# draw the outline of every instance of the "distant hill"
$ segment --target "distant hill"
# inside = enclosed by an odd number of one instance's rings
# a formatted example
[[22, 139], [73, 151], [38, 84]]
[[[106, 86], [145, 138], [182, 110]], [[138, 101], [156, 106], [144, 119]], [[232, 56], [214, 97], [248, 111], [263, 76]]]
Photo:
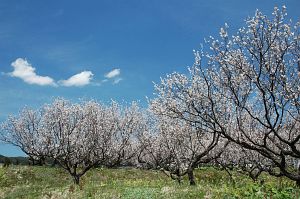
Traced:
[[28, 158], [30, 157], [24, 157], [20, 156], [16, 157], [9, 157], [1, 155], [0, 156], [0, 164], [4, 164], [5, 163], [5, 159], [8, 158], [10, 162], [10, 164], [17, 165], [49, 165], [53, 166], [57, 165], [57, 162], [51, 159], [47, 158], [45, 159], [43, 163], [37, 161], [33, 162]]
[[0, 164], [1, 164], [5, 162], [5, 158], [8, 158], [10, 160], [11, 164], [20, 165], [28, 165], [29, 163], [29, 161], [27, 157], [8, 157], [1, 155], [0, 156]]

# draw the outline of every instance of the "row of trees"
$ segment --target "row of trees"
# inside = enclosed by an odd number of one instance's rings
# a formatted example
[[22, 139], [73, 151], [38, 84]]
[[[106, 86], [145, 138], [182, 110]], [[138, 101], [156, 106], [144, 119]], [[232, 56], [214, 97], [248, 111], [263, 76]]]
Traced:
[[230, 175], [229, 168], [235, 168], [247, 173], [255, 180], [263, 171], [275, 176], [286, 176], [300, 185], [300, 168], [298, 163], [300, 156], [300, 47], [300, 22], [294, 24], [286, 19], [286, 11], [284, 6], [281, 10], [275, 8], [271, 20], [257, 10], [255, 16], [246, 20], [247, 27], [239, 29], [237, 35], [229, 36], [227, 25], [220, 29], [220, 39], [211, 38], [207, 41], [211, 50], [206, 53], [195, 51], [195, 62], [187, 74], [173, 73], [160, 80], [160, 84], [155, 85], [156, 97], [149, 101], [149, 109], [141, 110], [135, 103], [128, 107], [121, 106], [114, 102], [108, 106], [92, 101], [74, 104], [62, 99], [58, 99], [37, 111], [28, 109], [23, 110], [19, 116], [9, 118], [2, 128], [2, 140], [20, 147], [29, 156], [35, 159], [53, 158], [74, 177], [75, 182], [79, 184], [79, 178], [93, 166], [117, 166], [127, 164], [163, 170], [166, 174], [180, 182], [183, 175], [188, 175], [191, 185], [195, 184], [193, 170], [204, 164], [224, 167]]
[[110, 106], [103, 105], [94, 101], [90, 101], [78, 104], [74, 104], [63, 99], [57, 99], [52, 104], [46, 105], [38, 110], [33, 110], [26, 108], [16, 117], [11, 117], [2, 125], [2, 140], [17, 146], [21, 148], [30, 158], [39, 162], [43, 162], [48, 158], [54, 160], [62, 167], [67, 170], [74, 179], [74, 183], [78, 184], [81, 176], [85, 174], [89, 169], [95, 166], [111, 166], [120, 165], [131, 159], [137, 152], [137, 145], [134, 138], [136, 133], [141, 129], [139, 119], [141, 113], [135, 103], [128, 107], [124, 108], [115, 102], [112, 102]]

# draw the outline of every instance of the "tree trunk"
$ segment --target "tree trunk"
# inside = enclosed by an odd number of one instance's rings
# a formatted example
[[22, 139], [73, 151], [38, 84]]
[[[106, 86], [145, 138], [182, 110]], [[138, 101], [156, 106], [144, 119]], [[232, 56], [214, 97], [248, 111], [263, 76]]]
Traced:
[[37, 162], [37, 165], [40, 166], [46, 165], [45, 164], [45, 157], [40, 157]]
[[[300, 162], [298, 160], [298, 166], [297, 164], [298, 170], [298, 175], [300, 175]], [[300, 180], [296, 180], [296, 184], [299, 189], [300, 186]]]
[[181, 176], [179, 175], [177, 179], [178, 183], [181, 184]]
[[54, 159], [51, 165], [51, 167], [55, 167], [58, 163], [56, 159]]
[[35, 162], [34, 158], [31, 158], [30, 156], [29, 161], [29, 165], [31, 166], [35, 166]]
[[[175, 174], [177, 176], [177, 178], [176, 177], [174, 179], [177, 179], [178, 183], [181, 184], [181, 174], [180, 174], [180, 170], [179, 169], [176, 170]], [[171, 176], [171, 177], [173, 177]], [[172, 175], [172, 174], [171, 174]]]
[[258, 176], [250, 172], [249, 175], [251, 178], [253, 182], [257, 182]]
[[73, 175], [74, 184], [79, 185], [80, 180], [80, 176], [75, 174], [76, 175]]
[[194, 169], [190, 168], [187, 173], [188, 173], [188, 175], [189, 181], [191, 186], [195, 186], [196, 185], [194, 177], [193, 170]]

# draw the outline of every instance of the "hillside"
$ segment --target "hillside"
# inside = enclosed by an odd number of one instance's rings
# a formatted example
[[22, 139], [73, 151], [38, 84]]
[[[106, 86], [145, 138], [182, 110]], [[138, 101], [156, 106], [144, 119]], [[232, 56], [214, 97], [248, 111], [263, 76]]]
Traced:
[[20, 165], [28, 165], [29, 163], [29, 161], [27, 157], [8, 157], [1, 155], [0, 156], [0, 164], [4, 163], [6, 158], [8, 158], [11, 163], [11, 164]]

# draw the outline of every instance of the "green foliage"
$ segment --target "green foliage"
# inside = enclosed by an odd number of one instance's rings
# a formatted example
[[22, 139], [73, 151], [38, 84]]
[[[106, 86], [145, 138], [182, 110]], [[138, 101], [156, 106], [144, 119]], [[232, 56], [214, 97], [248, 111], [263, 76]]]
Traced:
[[[73, 185], [71, 177], [61, 168], [52, 167], [30, 166], [13, 166], [6, 168], [0, 166], [0, 198], [9, 198], [13, 199], [18, 198], [126, 198], [199, 198], [271, 198], [275, 199], [292, 198], [296, 198], [300, 196], [300, 190], [295, 186], [293, 182], [285, 178], [276, 178], [263, 174], [257, 183], [253, 183], [251, 179], [238, 173], [233, 173], [236, 184], [233, 184], [227, 174], [223, 171], [208, 167], [195, 170], [196, 186], [190, 186], [187, 178], [183, 178], [183, 184], [180, 185], [173, 181], [162, 173], [158, 171], [133, 169], [115, 169], [97, 168], [90, 171], [83, 177], [79, 186]], [[259, 183], [263, 179], [265, 183]]]

